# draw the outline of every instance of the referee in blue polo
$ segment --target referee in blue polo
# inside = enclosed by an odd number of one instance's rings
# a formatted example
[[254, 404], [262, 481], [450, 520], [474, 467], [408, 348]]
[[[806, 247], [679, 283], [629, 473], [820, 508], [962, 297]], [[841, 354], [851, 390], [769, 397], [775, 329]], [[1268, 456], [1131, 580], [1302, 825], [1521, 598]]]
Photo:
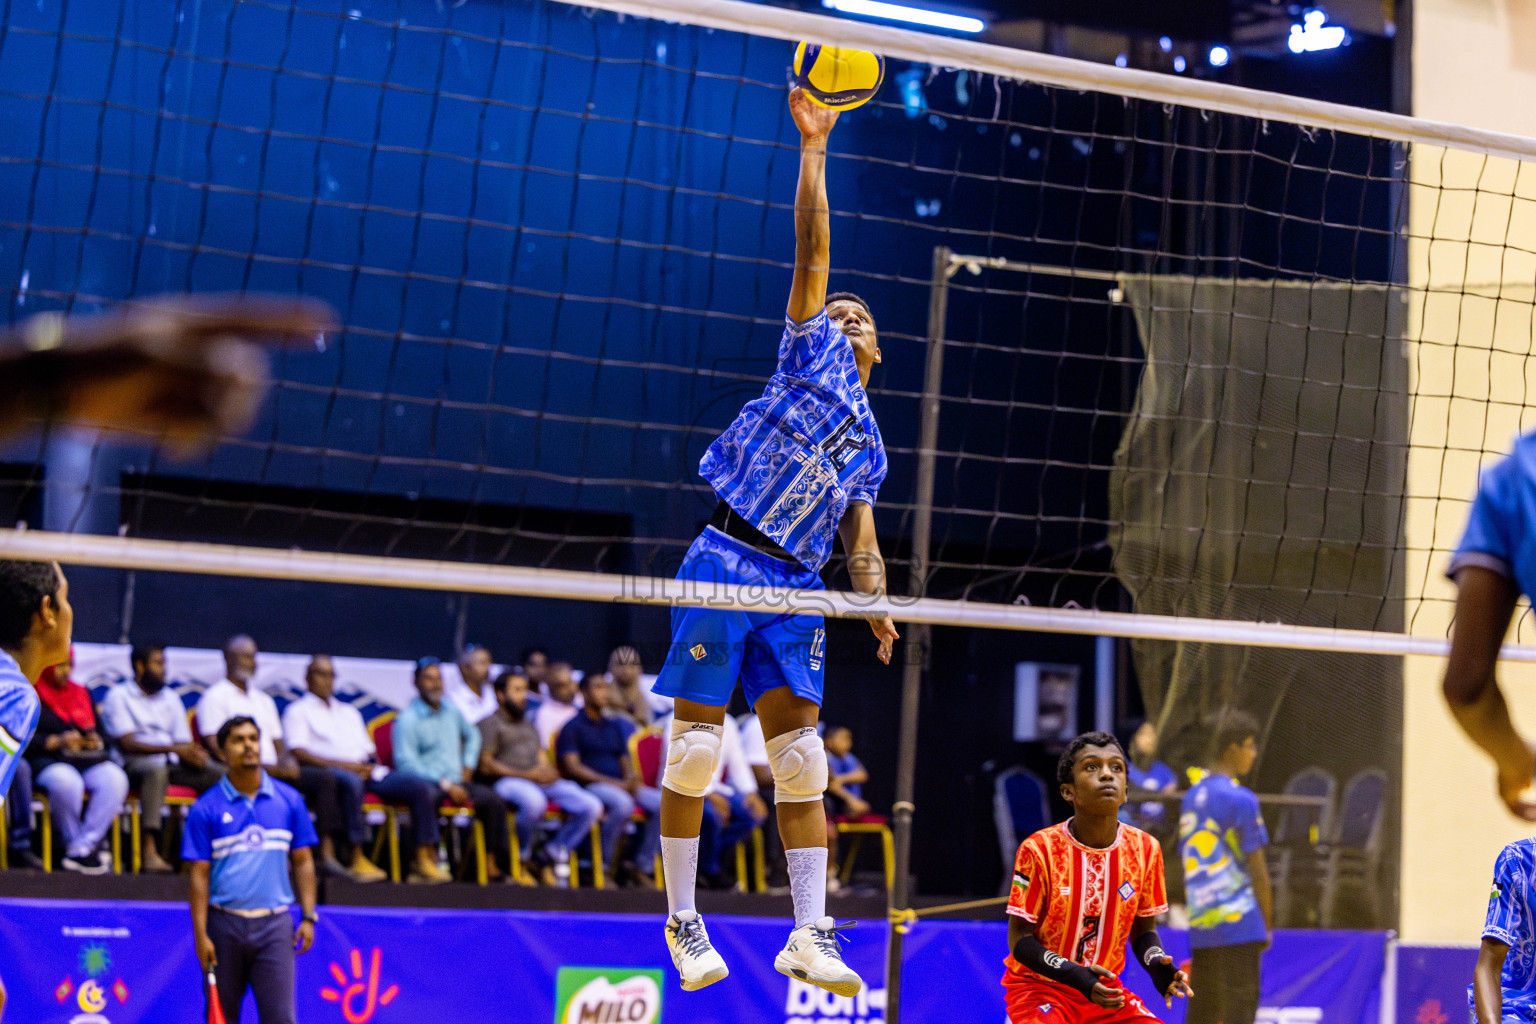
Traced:
[[[310, 949], [316, 919], [316, 878], [311, 849], [319, 842], [304, 802], [297, 790], [267, 775], [260, 766], [260, 732], [253, 718], [238, 715], [225, 722], [215, 737], [229, 771], [223, 780], [200, 796], [188, 814], [181, 857], [192, 864], [190, 903], [198, 958], [204, 970], [214, 970], [219, 1001], [228, 1024], [239, 1024], [241, 1003], [248, 987], [254, 992], [260, 1024], [296, 1024], [294, 954]], [[296, 929], [289, 911], [295, 900], [289, 877], [290, 863], [303, 916]]]

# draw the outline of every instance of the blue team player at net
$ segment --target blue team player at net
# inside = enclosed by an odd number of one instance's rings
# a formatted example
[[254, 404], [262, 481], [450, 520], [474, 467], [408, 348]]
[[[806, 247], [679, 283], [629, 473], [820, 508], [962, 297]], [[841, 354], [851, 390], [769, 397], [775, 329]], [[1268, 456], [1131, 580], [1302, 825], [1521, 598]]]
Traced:
[[1536, 885], [1536, 839], [1524, 839], [1507, 845], [1496, 859], [1493, 882], [1474, 979], [1468, 993], [1472, 1024], [1527, 1023], [1536, 1018], [1536, 924], [1532, 918], [1532, 899]]
[[[888, 466], [865, 389], [873, 363], [881, 361], [874, 319], [865, 301], [850, 293], [827, 294], [830, 228], [825, 178], [828, 139], [838, 113], [815, 105], [797, 88], [788, 99], [801, 138], [799, 176], [795, 201], [795, 266], [776, 372], [760, 397], [749, 403], [706, 453], [699, 468], [720, 499], [711, 523], [692, 545], [677, 578], [695, 592], [726, 584], [821, 590], [820, 571], [832, 553], [834, 536], [842, 538], [855, 591], [880, 596], [885, 593], [885, 575], [871, 511]], [[718, 773], [725, 711], [738, 682], [763, 723], [794, 902], [795, 927], [774, 965], [782, 973], [842, 995], [856, 995], [863, 982], [842, 960], [834, 921], [825, 915], [827, 856], [823, 796], [828, 780], [827, 757], [816, 729], [826, 666], [823, 616], [769, 607], [760, 612], [680, 607], [673, 611], [671, 652], [653, 691], [677, 699], [665, 764], [661, 818], [663, 866], [670, 907], [664, 935], [685, 991], [724, 979], [728, 968], [710, 943], [694, 901], [702, 799]], [[897, 632], [888, 614], [871, 615], [879, 660], [888, 664]]]

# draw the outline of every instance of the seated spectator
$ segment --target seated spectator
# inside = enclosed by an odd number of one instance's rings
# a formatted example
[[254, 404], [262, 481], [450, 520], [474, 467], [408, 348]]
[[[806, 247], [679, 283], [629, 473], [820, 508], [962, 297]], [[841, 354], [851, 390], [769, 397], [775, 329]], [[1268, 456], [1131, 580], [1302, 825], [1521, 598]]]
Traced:
[[[531, 863], [538, 864], [540, 880], [546, 885], [569, 885], [569, 851], [586, 839], [593, 823], [603, 814], [603, 803], [572, 780], [561, 778], [531, 722], [527, 721], [528, 679], [516, 671], [503, 674], [494, 683], [501, 703], [498, 712], [477, 724], [483, 740], [479, 763], [479, 778], [490, 783], [503, 799], [518, 809], [516, 819], [520, 848]], [[536, 828], [551, 801], [566, 815], [564, 823], [543, 849], [535, 855], [532, 844]]]
[[370, 835], [363, 810], [365, 788], [375, 771], [375, 747], [358, 709], [334, 696], [335, 669], [328, 655], [313, 655], [306, 671], [307, 695], [289, 704], [281, 717], [285, 738], [301, 769], [332, 774], [339, 828], [333, 833], [321, 836], [322, 859], [334, 859], [338, 839], [352, 847], [347, 868], [354, 880], [365, 883], [383, 880], [387, 874], [371, 862], [363, 850]]
[[537, 646], [530, 646], [524, 650], [518, 666], [529, 680], [530, 703], [547, 695], [547, 683], [550, 664], [550, 657], [547, 651]]
[[[499, 881], [504, 875], [497, 861], [508, 852], [507, 805], [493, 788], [472, 781], [473, 770], [478, 766], [481, 743], [480, 732], [468, 723], [453, 705], [443, 700], [443, 683], [439, 659], [425, 656], [416, 662], [415, 683], [418, 695], [397, 717], [393, 735], [396, 774], [424, 780], [435, 785], [448, 800], [473, 810], [483, 829], [487, 845], [487, 876]], [[413, 814], [412, 820], [418, 846], [418, 862], [411, 873], [411, 881], [439, 881], [441, 871], [425, 872], [419, 858], [427, 836], [433, 836], [430, 849], [436, 849], [436, 813], [424, 819]]]
[[850, 819], [859, 819], [870, 813], [871, 806], [862, 799], [862, 784], [868, 781], [868, 774], [861, 762], [852, 752], [853, 740], [851, 731], [846, 727], [835, 727], [827, 730], [824, 744], [827, 756], [829, 773], [828, 793], [833, 802], [833, 811]]
[[482, 644], [466, 644], [458, 660], [459, 678], [445, 682], [445, 694], [470, 724], [475, 725], [498, 710], [497, 693], [490, 679], [493, 662], [491, 652]]
[[1152, 802], [1134, 803], [1136, 790], [1149, 790], [1157, 792], [1173, 792], [1177, 790], [1177, 774], [1166, 764], [1157, 760], [1158, 736], [1156, 726], [1148, 720], [1142, 724], [1132, 736], [1129, 752], [1130, 761], [1127, 772], [1128, 796], [1131, 801], [1121, 807], [1121, 820], [1150, 833], [1158, 834], [1169, 831], [1174, 818], [1161, 803]]
[[581, 699], [575, 682], [570, 664], [565, 662], [557, 662], [549, 666], [547, 678], [547, 694], [534, 716], [534, 723], [542, 745], [548, 748], [552, 740], [579, 712]]
[[287, 749], [281, 722], [274, 699], [250, 683], [256, 673], [258, 649], [254, 639], [242, 634], [225, 642], [226, 678], [205, 690], [195, 709], [197, 727], [209, 752], [222, 763], [222, 755], [215, 738], [223, 723], [236, 716], [252, 717], [260, 732], [262, 768], [270, 775], [294, 786], [304, 797], [321, 840], [317, 867], [322, 873], [345, 876], [348, 871], [336, 860], [333, 835], [344, 827], [334, 773], [315, 765], [301, 765]]
[[[757, 782], [759, 795], [768, 809], [769, 819], [775, 818], [774, 785], [761, 719], [754, 713], [748, 713], [738, 719], [743, 755]], [[764, 829], [765, 880], [770, 888], [780, 887], [787, 890], [788, 882], [787, 860], [776, 822], [769, 820]]]
[[870, 813], [870, 805], [862, 799], [862, 784], [867, 781], [867, 772], [852, 751], [852, 733], [845, 727], [834, 727], [827, 730], [824, 741], [828, 761], [829, 781], [826, 794], [828, 839], [828, 892], [840, 891], [841, 884], [837, 875], [838, 853], [838, 839], [834, 818], [840, 815], [851, 820], [856, 820]]
[[739, 727], [734, 719], [727, 715], [723, 724], [721, 767], [719, 775], [705, 796], [699, 856], [699, 878], [710, 888], [728, 888], [732, 883], [722, 868], [722, 860], [732, 853], [737, 845], [748, 838], [754, 828], [763, 824], [768, 819], [768, 809], [761, 796], [754, 773], [746, 758]]
[[250, 685], [256, 671], [258, 649], [256, 643], [250, 636], [238, 635], [227, 640], [223, 651], [226, 668], [225, 678], [206, 689], [195, 707], [196, 724], [203, 743], [215, 761], [222, 763], [222, 754], [216, 741], [218, 731], [225, 721], [238, 715], [252, 718], [257, 724], [261, 737], [261, 763], [268, 773], [290, 782], [297, 778], [297, 763], [290, 758], [276, 772], [284, 749], [281, 722], [275, 702], [269, 695]]
[[579, 782], [603, 803], [606, 813], [602, 831], [604, 862], [613, 866], [623, 832], [637, 805], [647, 814], [634, 860], [625, 860], [619, 867], [629, 882], [651, 888], [655, 881], [646, 869], [654, 863], [659, 847], [660, 790], [645, 786], [629, 754], [628, 740], [635, 727], [628, 719], [608, 713], [613, 688], [602, 672], [589, 672], [581, 681], [583, 709], [560, 730], [556, 748], [563, 774]]
[[89, 691], [69, 678], [73, 663], [72, 653], [70, 661], [45, 669], [36, 684], [41, 706], [37, 728], [26, 753], [37, 786], [48, 793], [52, 819], [63, 837], [65, 849], [62, 865], [65, 870], [86, 874], [103, 874], [111, 870], [110, 858], [98, 849], [122, 810], [128, 791], [128, 779], [122, 768], [112, 761], [97, 724]]
[[609, 656], [607, 674], [614, 687], [614, 710], [625, 715], [642, 728], [649, 726], [655, 718], [648, 691], [641, 683], [642, 667], [638, 652], [632, 646], [624, 645], [613, 650]]
[[211, 760], [205, 748], [193, 742], [183, 703], [166, 685], [164, 648], [158, 645], [134, 646], [129, 657], [134, 679], [116, 684], [107, 693], [101, 709], [102, 725], [123, 754], [128, 780], [140, 794], [142, 845], [141, 870], [146, 873], [169, 873], [172, 869], [160, 852], [162, 812], [169, 785], [187, 786], [200, 794], [221, 780], [225, 766]]

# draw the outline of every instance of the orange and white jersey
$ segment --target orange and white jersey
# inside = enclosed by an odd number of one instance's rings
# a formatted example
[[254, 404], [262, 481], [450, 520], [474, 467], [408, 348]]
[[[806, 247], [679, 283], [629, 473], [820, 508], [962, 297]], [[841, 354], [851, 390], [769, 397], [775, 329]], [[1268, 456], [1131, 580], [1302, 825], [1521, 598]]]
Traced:
[[[1113, 845], [1099, 850], [1078, 843], [1064, 823], [1034, 833], [1019, 846], [1006, 912], [1034, 923], [1036, 935], [1045, 947], [1082, 965], [1100, 965], [1119, 976], [1124, 966], [1125, 950], [1136, 917], [1153, 917], [1168, 910], [1161, 847], [1151, 835], [1122, 822]], [[1018, 979], [1036, 980], [1040, 976], [1010, 956], [1005, 960], [1009, 974]]]

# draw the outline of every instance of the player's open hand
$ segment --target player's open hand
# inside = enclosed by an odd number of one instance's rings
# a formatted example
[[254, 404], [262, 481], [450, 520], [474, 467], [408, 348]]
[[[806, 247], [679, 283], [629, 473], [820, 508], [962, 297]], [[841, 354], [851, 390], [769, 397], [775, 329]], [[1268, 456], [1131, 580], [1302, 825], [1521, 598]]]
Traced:
[[894, 642], [900, 638], [895, 628], [894, 623], [889, 614], [869, 619], [872, 630], [880, 641], [876, 656], [881, 662], [888, 665], [890, 661]]
[[1498, 770], [1498, 785], [1500, 797], [1512, 814], [1527, 821], [1536, 821], [1536, 781], [1532, 781], [1536, 773], [1536, 756], [1526, 749], [1527, 757], [1512, 764], [1500, 764]]
[[1125, 1001], [1125, 994], [1117, 976], [1112, 972], [1100, 965], [1090, 965], [1090, 969], [1100, 980], [1095, 983], [1091, 995], [1092, 1001], [1101, 1007], [1113, 1009], [1121, 1008]]
[[337, 325], [330, 307], [314, 300], [269, 296], [204, 295], [125, 303], [98, 316], [78, 317], [49, 313], [34, 318], [21, 328], [32, 358], [49, 361], [57, 394], [54, 412], [64, 420], [162, 435], [175, 448], [189, 454], [220, 436], [244, 431], [253, 420], [268, 385], [268, 360], [263, 348], [264, 343], [314, 344], [318, 336]]
[[794, 120], [803, 140], [816, 138], [825, 139], [837, 122], [838, 112], [814, 103], [802, 89], [796, 87], [789, 93], [789, 106]]
[[[1167, 990], [1163, 993], [1166, 1005], [1171, 1008], [1175, 997], [1184, 998], [1192, 997], [1194, 993], [1189, 983], [1189, 976], [1185, 971], [1180, 970], [1175, 973], [1174, 979]], [[1159, 958], [1161, 963], [1171, 966], [1174, 962], [1170, 955]]]

